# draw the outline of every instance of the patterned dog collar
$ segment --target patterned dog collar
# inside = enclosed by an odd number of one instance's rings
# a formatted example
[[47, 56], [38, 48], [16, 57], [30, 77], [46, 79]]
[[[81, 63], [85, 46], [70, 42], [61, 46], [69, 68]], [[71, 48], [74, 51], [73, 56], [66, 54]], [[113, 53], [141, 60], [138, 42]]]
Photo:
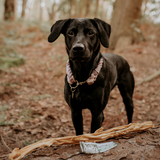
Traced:
[[101, 58], [98, 64], [98, 65], [95, 70], [94, 69], [91, 75], [87, 80], [83, 82], [79, 82], [76, 80], [75, 79], [72, 73], [69, 61], [68, 59], [66, 66], [67, 79], [68, 83], [72, 85], [74, 83], [78, 82], [79, 84], [84, 83], [82, 84], [87, 83], [89, 85], [91, 85], [95, 82], [102, 67], [103, 62], [103, 58]]
[[[86, 81], [80, 82], [79, 82], [76, 80], [75, 79], [72, 73], [69, 61], [69, 59], [66, 64], [67, 81], [69, 84], [71, 89], [72, 95], [72, 99], [74, 96], [74, 92], [75, 92], [77, 87], [80, 85], [82, 85], [86, 83], [89, 85], [91, 85], [95, 82], [102, 67], [103, 62], [103, 58], [101, 58], [96, 69], [94, 70], [93, 71], [91, 75]], [[75, 83], [77, 84], [73, 87], [72, 84]]]

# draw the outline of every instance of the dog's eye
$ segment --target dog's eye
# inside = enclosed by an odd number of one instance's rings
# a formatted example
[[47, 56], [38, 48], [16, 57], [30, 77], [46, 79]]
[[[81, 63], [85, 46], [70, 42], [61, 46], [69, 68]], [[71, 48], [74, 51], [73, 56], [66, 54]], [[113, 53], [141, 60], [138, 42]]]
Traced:
[[91, 29], [88, 33], [88, 36], [90, 36], [94, 35], [94, 33]]
[[70, 36], [74, 36], [74, 32], [73, 31], [69, 31], [68, 34]]

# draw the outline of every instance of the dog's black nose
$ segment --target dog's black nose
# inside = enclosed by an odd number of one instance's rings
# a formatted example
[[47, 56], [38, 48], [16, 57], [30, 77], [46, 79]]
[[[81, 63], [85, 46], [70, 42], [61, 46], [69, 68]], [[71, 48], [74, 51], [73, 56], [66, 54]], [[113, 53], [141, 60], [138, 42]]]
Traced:
[[79, 43], [81, 44], [75, 44], [73, 47], [73, 52], [83, 52], [85, 48], [83, 44]]

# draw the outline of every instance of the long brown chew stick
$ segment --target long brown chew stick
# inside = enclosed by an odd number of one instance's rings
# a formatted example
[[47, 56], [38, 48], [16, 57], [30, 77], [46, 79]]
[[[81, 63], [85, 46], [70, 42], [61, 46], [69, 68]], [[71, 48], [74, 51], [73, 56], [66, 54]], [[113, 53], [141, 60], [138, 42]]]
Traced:
[[66, 144], [77, 144], [81, 141], [86, 142], [101, 142], [111, 138], [124, 135], [128, 133], [136, 132], [146, 130], [153, 127], [154, 126], [152, 122], [150, 121], [146, 122], [140, 123], [130, 123], [132, 124], [116, 127], [105, 131], [104, 132], [102, 128], [98, 129], [95, 133], [91, 134], [85, 134], [78, 136], [70, 136], [58, 138], [54, 138], [42, 140], [38, 142], [31, 145], [29, 145], [19, 150], [18, 148], [15, 148], [9, 156], [9, 160], [19, 160], [25, 156], [26, 155], [34, 151], [34, 149], [41, 147], [41, 148], [46, 146], [50, 147], [53, 144], [59, 145]]

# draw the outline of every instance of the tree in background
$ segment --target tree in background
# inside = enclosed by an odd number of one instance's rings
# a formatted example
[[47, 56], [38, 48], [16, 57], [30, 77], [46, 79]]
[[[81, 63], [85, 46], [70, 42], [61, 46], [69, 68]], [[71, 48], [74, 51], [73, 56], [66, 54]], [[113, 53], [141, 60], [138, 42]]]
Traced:
[[[54, 21], [55, 17], [55, 7], [56, 5], [55, 0], [54, 0], [52, 4], [51, 3], [51, 7], [50, 10], [47, 6], [48, 16], [49, 14], [49, 20]], [[49, 1], [45, 2], [48, 3], [48, 2]]]
[[74, 5], [73, 11], [74, 9], [74, 15], [73, 13], [72, 17], [75, 18], [78, 16], [77, 8], [78, 10], [78, 4], [77, 0], [74, 0], [74, 4], [73, 7]]
[[74, 4], [73, 1], [74, 0], [70, 0], [70, 6], [69, 15], [70, 19], [72, 17], [73, 5]]
[[24, 18], [25, 16], [25, 12], [26, 8], [27, 0], [23, 0], [22, 7], [22, 12], [21, 17]]
[[90, 12], [91, 0], [89, 0], [85, 1], [86, 5], [85, 3], [86, 8], [85, 17], [89, 17], [90, 16]]
[[[47, 21], [49, 20], [54, 21], [60, 19], [69, 18], [86, 18], [84, 17], [92, 18], [97, 17], [102, 19], [110, 23], [111, 15], [113, 15], [112, 22], [111, 21], [112, 27], [112, 32], [111, 38], [112, 46], [116, 46], [118, 38], [113, 33], [118, 34], [119, 37], [121, 31], [125, 29], [124, 24], [128, 21], [126, 20], [130, 18], [133, 20], [129, 20], [131, 24], [132, 31], [134, 30], [134, 37], [139, 31], [140, 33], [138, 22], [134, 19], [140, 19], [139, 17], [141, 16], [141, 23], [146, 21], [155, 23], [160, 22], [160, 0], [143, 0], [143, 5], [141, 0], [137, 0], [133, 1], [129, 0], [117, 0], [115, 3], [115, 0], [58, 0], [4, 0], [0, 0], [0, 20], [6, 19], [11, 19], [11, 20], [25, 17], [26, 20], [37, 21]], [[113, 4], [115, 4], [114, 11], [116, 12], [113, 14], [111, 14], [113, 9]], [[134, 39], [131, 39], [127, 42], [134, 42]], [[140, 14], [141, 6], [142, 5], [142, 15]], [[135, 34], [136, 30], [138, 32]], [[134, 11], [132, 11], [135, 10], [135, 14]], [[125, 25], [128, 26], [130, 25]]]
[[79, 3], [79, 12], [78, 17], [80, 18], [84, 17], [83, 11], [85, 10], [83, 10], [84, 6], [84, 0], [80, 0]]
[[11, 21], [15, 19], [15, 8], [16, 4], [15, 6], [16, 1], [14, 0], [5, 0], [4, 7], [5, 7], [4, 12], [4, 20], [11, 20]]
[[139, 30], [141, 15], [141, 8], [143, 0], [116, 0], [115, 4], [114, 5], [114, 9], [111, 22], [112, 31], [110, 39], [110, 46], [114, 48], [115, 47], [122, 47], [126, 45], [128, 45], [134, 42], [139, 41], [142, 36], [140, 29]]
[[42, 21], [43, 19], [43, 7], [42, 6], [43, 0], [39, 0], [40, 2], [40, 13], [39, 20]]
[[95, 10], [94, 17], [97, 17], [98, 13], [99, 4], [99, 0], [96, 0]]

